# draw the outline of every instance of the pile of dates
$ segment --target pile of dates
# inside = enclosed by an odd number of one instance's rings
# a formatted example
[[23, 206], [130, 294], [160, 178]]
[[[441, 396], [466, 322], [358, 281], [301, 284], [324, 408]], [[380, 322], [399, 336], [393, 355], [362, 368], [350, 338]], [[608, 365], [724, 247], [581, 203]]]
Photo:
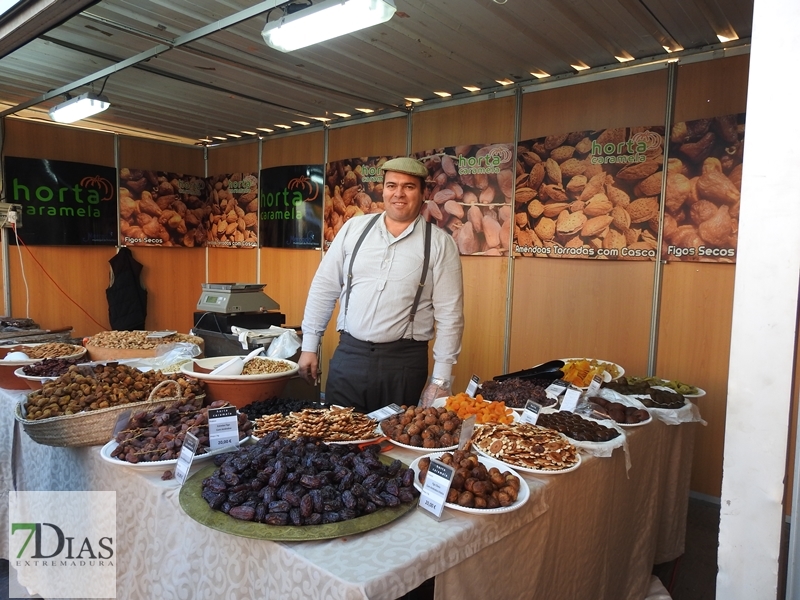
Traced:
[[607, 442], [617, 437], [621, 434], [616, 430], [570, 412], [560, 411], [561, 412], [539, 414], [537, 425], [558, 431], [572, 440], [594, 442]]
[[299, 399], [274, 397], [263, 400], [256, 401], [246, 405], [239, 411], [246, 414], [251, 421], [255, 421], [259, 417], [266, 415], [279, 413], [285, 416], [293, 412], [299, 412], [305, 409], [321, 409], [328, 408], [328, 405], [320, 402]]
[[22, 371], [25, 375], [37, 377], [58, 377], [68, 370], [70, 366], [77, 364], [81, 359], [74, 358], [70, 359], [60, 358], [47, 358], [39, 362], [24, 366]]
[[[203, 398], [194, 398], [186, 402], [177, 403], [167, 407], [163, 405], [151, 411], [135, 413], [130, 419], [126, 428], [118, 433], [115, 439], [119, 445], [111, 452], [111, 456], [130, 463], [178, 459], [186, 433], [191, 433], [198, 438], [199, 446], [195, 454], [204, 454], [209, 444], [208, 415], [208, 408], [219, 408], [229, 405], [224, 401], [218, 400], [203, 408]], [[239, 440], [251, 436], [252, 424], [243, 413], [238, 413]]]
[[383, 507], [395, 507], [415, 501], [418, 494], [413, 486], [414, 472], [395, 460], [387, 466], [379, 460], [379, 445], [372, 445], [360, 450], [356, 445], [328, 445], [315, 438], [303, 437], [293, 440], [282, 438], [274, 430], [256, 443], [214, 458], [218, 469], [202, 482], [202, 496], [212, 509], [219, 510], [237, 519], [281, 526], [317, 525], [344, 521], [375, 512]]

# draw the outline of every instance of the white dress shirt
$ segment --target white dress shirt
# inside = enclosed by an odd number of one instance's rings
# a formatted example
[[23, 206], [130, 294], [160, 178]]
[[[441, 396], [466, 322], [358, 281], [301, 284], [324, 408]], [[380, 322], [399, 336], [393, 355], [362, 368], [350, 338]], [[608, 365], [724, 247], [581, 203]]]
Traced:
[[457, 247], [451, 236], [436, 226], [431, 227], [431, 248], [429, 269], [414, 322], [410, 324], [410, 313], [420, 280], [424, 254], [424, 221], [420, 216], [398, 237], [392, 236], [385, 227], [385, 215], [381, 215], [364, 240], [355, 258], [348, 311], [345, 315], [346, 280], [353, 250], [362, 232], [374, 216], [367, 215], [349, 219], [336, 236], [321, 262], [312, 282], [304, 313], [302, 350], [315, 352], [330, 319], [337, 299], [340, 303], [336, 330], [346, 332], [359, 340], [379, 343], [392, 342], [400, 339], [435, 340], [433, 348], [434, 366], [432, 376], [449, 380], [452, 369], [460, 352], [463, 329], [463, 288], [461, 264]]

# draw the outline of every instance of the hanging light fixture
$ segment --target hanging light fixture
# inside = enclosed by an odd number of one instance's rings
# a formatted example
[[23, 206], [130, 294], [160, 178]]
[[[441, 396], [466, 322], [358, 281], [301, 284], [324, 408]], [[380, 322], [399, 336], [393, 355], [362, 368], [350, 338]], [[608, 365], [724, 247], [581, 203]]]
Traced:
[[101, 94], [96, 94], [92, 92], [88, 92], [76, 97], [70, 98], [50, 109], [49, 114], [52, 120], [62, 123], [71, 123], [88, 117], [103, 111], [107, 109], [110, 105], [109, 99]]
[[277, 20], [267, 23], [261, 32], [266, 44], [282, 52], [289, 52], [362, 29], [385, 22], [391, 19], [396, 10], [393, 0], [327, 0], [287, 14]]

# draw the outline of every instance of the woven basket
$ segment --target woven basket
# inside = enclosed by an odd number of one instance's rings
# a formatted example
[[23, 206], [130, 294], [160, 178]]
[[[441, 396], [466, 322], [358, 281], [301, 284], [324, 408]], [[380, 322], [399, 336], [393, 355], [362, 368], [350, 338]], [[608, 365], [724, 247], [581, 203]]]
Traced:
[[15, 417], [32, 440], [40, 444], [59, 447], [74, 447], [104, 445], [111, 439], [119, 414], [129, 409], [133, 413], [143, 410], [152, 410], [160, 405], [169, 406], [185, 399], [181, 396], [155, 398], [155, 393], [162, 387], [171, 383], [177, 385], [175, 380], [164, 380], [154, 387], [147, 400], [131, 403], [121, 404], [117, 406], [38, 420], [27, 420], [22, 413], [23, 400], [15, 406]]

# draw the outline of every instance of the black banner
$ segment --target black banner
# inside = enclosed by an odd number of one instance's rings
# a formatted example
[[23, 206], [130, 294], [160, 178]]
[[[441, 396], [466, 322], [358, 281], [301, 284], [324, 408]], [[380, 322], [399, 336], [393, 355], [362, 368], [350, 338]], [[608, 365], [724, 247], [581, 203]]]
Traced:
[[260, 245], [264, 247], [307, 249], [320, 248], [322, 243], [323, 177], [323, 165], [299, 165], [276, 167], [260, 170], [259, 207]]
[[117, 245], [117, 217], [116, 172], [114, 168], [81, 163], [41, 159], [6, 157], [4, 163], [6, 202], [22, 205], [21, 225], [19, 229], [20, 238], [27, 245]]

